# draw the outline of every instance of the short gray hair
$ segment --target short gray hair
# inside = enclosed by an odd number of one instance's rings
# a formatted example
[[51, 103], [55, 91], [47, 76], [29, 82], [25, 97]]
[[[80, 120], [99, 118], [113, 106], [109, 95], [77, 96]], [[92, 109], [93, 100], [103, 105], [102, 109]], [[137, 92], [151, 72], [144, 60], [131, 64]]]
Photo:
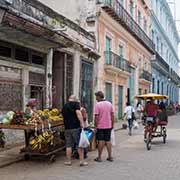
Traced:
[[79, 100], [76, 95], [70, 95], [68, 100], [72, 102], [79, 102]]

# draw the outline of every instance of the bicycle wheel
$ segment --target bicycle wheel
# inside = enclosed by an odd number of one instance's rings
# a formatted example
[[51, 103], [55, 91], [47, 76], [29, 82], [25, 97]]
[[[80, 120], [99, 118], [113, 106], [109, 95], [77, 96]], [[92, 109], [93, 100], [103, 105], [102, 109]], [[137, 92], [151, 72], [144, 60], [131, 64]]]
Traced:
[[146, 145], [146, 147], [148, 151], [151, 150], [151, 136], [149, 131], [147, 134]]
[[163, 131], [163, 143], [165, 144], [166, 143], [166, 139], [167, 135], [166, 132], [166, 128], [164, 126]]

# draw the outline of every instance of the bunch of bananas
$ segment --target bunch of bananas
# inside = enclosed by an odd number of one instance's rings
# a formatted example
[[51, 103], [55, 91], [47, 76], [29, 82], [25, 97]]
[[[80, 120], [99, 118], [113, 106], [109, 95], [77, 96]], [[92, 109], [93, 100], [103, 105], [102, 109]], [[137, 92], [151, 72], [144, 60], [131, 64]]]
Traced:
[[38, 113], [42, 118], [43, 119], [49, 119], [51, 121], [62, 121], [63, 119], [62, 115], [61, 115], [59, 110], [55, 108], [51, 110], [47, 109], [42, 110], [44, 111], [39, 110]]
[[30, 141], [30, 146], [31, 146], [33, 150], [40, 150], [46, 146], [46, 147], [52, 145], [53, 145], [54, 136], [53, 136], [52, 132], [50, 132], [46, 131], [42, 133], [35, 137], [31, 140]]
[[58, 116], [59, 114], [60, 113], [58, 109], [55, 108], [53, 109], [49, 112], [51, 116]]

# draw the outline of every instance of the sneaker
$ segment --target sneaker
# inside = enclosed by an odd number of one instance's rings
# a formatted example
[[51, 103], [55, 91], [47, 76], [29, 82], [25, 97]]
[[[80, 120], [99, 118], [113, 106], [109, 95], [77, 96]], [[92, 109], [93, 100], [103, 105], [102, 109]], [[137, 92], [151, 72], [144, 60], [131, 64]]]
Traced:
[[63, 165], [70, 166], [72, 165], [71, 161], [67, 161], [63, 163], [65, 164]]
[[88, 166], [88, 163], [86, 162], [80, 162], [80, 166]]

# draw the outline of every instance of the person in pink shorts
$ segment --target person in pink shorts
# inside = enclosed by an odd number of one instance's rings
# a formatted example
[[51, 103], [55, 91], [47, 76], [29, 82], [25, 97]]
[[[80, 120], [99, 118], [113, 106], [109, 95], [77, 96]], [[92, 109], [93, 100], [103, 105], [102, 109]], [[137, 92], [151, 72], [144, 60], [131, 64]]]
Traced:
[[98, 142], [98, 157], [94, 159], [97, 162], [102, 162], [102, 154], [104, 146], [106, 145], [108, 153], [108, 157], [107, 160], [112, 162], [113, 161], [112, 154], [111, 135], [111, 131], [114, 127], [114, 112], [112, 104], [108, 101], [104, 99], [104, 95], [103, 92], [99, 91], [96, 93], [95, 94], [97, 102], [95, 106], [95, 111], [94, 109], [95, 115], [95, 124], [96, 134], [96, 138]]

